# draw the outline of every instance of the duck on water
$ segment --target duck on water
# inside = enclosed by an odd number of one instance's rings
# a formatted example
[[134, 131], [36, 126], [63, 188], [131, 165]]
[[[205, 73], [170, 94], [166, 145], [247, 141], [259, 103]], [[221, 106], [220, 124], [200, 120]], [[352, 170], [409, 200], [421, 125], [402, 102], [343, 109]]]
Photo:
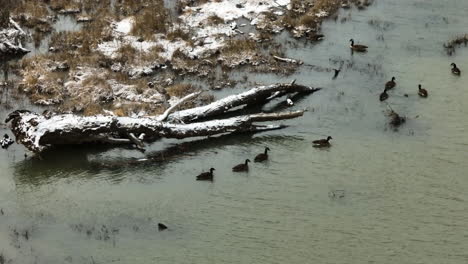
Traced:
[[326, 147], [330, 147], [331, 145], [329, 141], [333, 138], [330, 136], [329, 136], [325, 139], [315, 140], [311, 143], [313, 143], [313, 147], [320, 148]]
[[426, 98], [428, 97], [428, 93], [426, 89], [422, 88], [421, 84], [419, 84], [418, 95], [421, 97]]
[[383, 92], [380, 94], [379, 99], [381, 102], [386, 100], [387, 98], [388, 100], [389, 95], [387, 93], [387, 88], [385, 88]]
[[455, 63], [451, 63], [452, 68], [451, 71], [454, 75], [461, 75], [461, 71], [457, 66]]
[[241, 172], [248, 171], [249, 169], [248, 164], [250, 161], [251, 160], [247, 159], [246, 158], [245, 163], [243, 163], [239, 164], [233, 167], [232, 170], [234, 172]]
[[268, 154], [267, 152], [271, 150], [267, 147], [265, 147], [264, 153], [261, 153], [256, 156], [254, 160], [254, 162], [262, 162], [266, 160], [268, 160]]
[[354, 44], [354, 40], [352, 39], [350, 39], [351, 44], [350, 47], [352, 51], [361, 52], [366, 52], [368, 48], [369, 47], [364, 45], [358, 44]]
[[385, 84], [386, 91], [387, 90], [389, 90], [395, 87], [396, 85], [396, 81], [395, 83], [396, 78], [395, 77], [391, 77], [393, 78]]
[[214, 168], [210, 168], [209, 172], [204, 172], [198, 175], [196, 178], [197, 181], [213, 181], [213, 171], [215, 170]]

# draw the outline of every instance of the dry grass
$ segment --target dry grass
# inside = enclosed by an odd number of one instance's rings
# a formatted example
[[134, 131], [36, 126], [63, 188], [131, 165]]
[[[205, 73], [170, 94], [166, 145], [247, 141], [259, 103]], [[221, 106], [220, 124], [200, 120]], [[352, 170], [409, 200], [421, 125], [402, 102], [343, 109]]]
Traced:
[[16, 4], [14, 9], [12, 13], [14, 17], [21, 25], [26, 27], [33, 28], [37, 31], [42, 32], [50, 32], [52, 29], [48, 16], [50, 15], [46, 5], [40, 1], [24, 0]]
[[236, 39], [229, 42], [228, 43], [224, 48], [223, 46], [222, 53], [225, 54], [239, 54], [245, 52], [249, 52], [249, 51], [253, 52], [258, 50], [257, 44], [255, 41], [247, 39]]
[[208, 24], [213, 25], [223, 24], [225, 20], [220, 17], [216, 15], [213, 15], [207, 18]]
[[0, 6], [2, 6], [2, 8], [0, 11], [0, 28], [6, 28], [10, 25], [9, 24], [10, 13], [14, 6], [13, 5], [13, 0], [0, 0]]
[[154, 38], [154, 34], [167, 32], [167, 23], [169, 12], [164, 8], [164, 4], [162, 0], [157, 0], [149, 3], [139, 12], [135, 16], [135, 21], [132, 29], [131, 34], [137, 36], [142, 37], [150, 40]]
[[194, 86], [190, 85], [192, 84], [186, 84], [183, 83], [179, 84], [175, 84], [166, 88], [167, 93], [171, 96], [182, 97], [191, 93], [195, 91]]
[[129, 63], [135, 61], [136, 54], [139, 52], [130, 44], [125, 44], [121, 46], [120, 46], [118, 50], [117, 49], [118, 58], [117, 56], [117, 61], [124, 63], [126, 62]]
[[23, 1], [18, 1], [14, 10], [13, 9], [13, 13], [18, 15], [21, 14], [28, 14], [36, 18], [43, 18], [48, 17], [49, 13], [46, 6], [43, 2], [39, 1], [31, 1], [21, 0]]
[[94, 116], [100, 114], [102, 114], [104, 109], [100, 104], [94, 103], [90, 103], [84, 108], [83, 113], [83, 115], [86, 116]]
[[342, 1], [338, 0], [317, 0], [313, 1], [301, 0], [292, 0], [291, 3], [292, 8], [282, 19], [282, 23], [288, 28], [294, 28], [301, 25], [305, 26], [309, 28], [315, 28], [317, 24], [323, 20], [323, 17], [317, 17], [316, 14], [323, 11], [327, 12], [330, 15], [336, 12], [341, 6]]
[[189, 42], [191, 41], [190, 36], [190, 34], [179, 28], [177, 28], [167, 33], [166, 38], [171, 41], [178, 40], [176, 39], [181, 39]]
[[64, 9], [80, 9], [80, 5], [79, 2], [71, 0], [49, 0], [49, 5], [51, 9], [56, 11]]

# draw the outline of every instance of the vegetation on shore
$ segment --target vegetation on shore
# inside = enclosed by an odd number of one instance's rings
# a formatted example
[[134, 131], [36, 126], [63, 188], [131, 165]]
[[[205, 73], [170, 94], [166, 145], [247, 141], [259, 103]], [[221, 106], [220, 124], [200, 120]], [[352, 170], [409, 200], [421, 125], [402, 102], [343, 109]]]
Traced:
[[[50, 53], [26, 58], [16, 65], [23, 78], [19, 89], [28, 95], [34, 103], [46, 105], [57, 105], [60, 111], [82, 112], [87, 115], [110, 111], [117, 115], [160, 112], [169, 106], [168, 98], [179, 98], [194, 90], [193, 86], [183, 82], [186, 74], [206, 79], [214, 87], [235, 83], [227, 80], [216, 85], [217, 67], [226, 73], [233, 69], [247, 66], [252, 71], [292, 74], [299, 65], [277, 60], [272, 56], [285, 56], [282, 46], [274, 43], [273, 34], [285, 29], [297, 37], [313, 38], [320, 30], [320, 24], [323, 19], [333, 14], [345, 4], [340, 0], [291, 0], [289, 7], [276, 7], [260, 14], [256, 25], [257, 31], [249, 35], [243, 34], [242, 29], [216, 14], [211, 14], [195, 29], [180, 17], [174, 17], [174, 12], [166, 8], [163, 0], [117, 0], [111, 8], [111, 0], [98, 1], [86, 0], [51, 0], [47, 1], [21, 0], [12, 8], [8, 8], [0, 14], [0, 23], [4, 22], [4, 13], [9, 12], [25, 27], [33, 29], [37, 34], [33, 35], [39, 44], [44, 32], [50, 36]], [[58, 15], [89, 17], [78, 31], [53, 31], [53, 24]], [[175, 15], [183, 14], [185, 19], [198, 15], [190, 8], [211, 2], [220, 4], [224, 0], [178, 0], [175, 6]], [[198, 103], [208, 102], [213, 99], [210, 95], [203, 97]], [[160, 99], [159, 103], [147, 102], [157, 94]], [[207, 28], [217, 33], [199, 33]], [[356, 5], [362, 1], [352, 0]]]

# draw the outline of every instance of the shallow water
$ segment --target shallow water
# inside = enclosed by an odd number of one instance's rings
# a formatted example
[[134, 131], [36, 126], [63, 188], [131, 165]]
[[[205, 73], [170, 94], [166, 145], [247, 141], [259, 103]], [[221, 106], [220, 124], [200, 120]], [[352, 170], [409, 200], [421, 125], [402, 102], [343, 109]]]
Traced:
[[[19, 263], [149, 263], [467, 263], [468, 234], [464, 228], [468, 219], [466, 165], [468, 138], [465, 131], [468, 125], [465, 86], [468, 76], [455, 77], [450, 74], [450, 63], [455, 60], [461, 69], [468, 69], [468, 51], [461, 47], [453, 58], [445, 55], [441, 43], [458, 34], [466, 33], [468, 2], [460, 0], [447, 1], [425, 0], [376, 1], [367, 11], [343, 11], [337, 20], [323, 24], [326, 40], [314, 45], [299, 44], [288, 50], [288, 57], [304, 59], [306, 65], [296, 75], [282, 78], [272, 75], [249, 75], [249, 80], [268, 83], [291, 80], [325, 89], [296, 102], [294, 109], [309, 109], [303, 118], [285, 122], [292, 126], [284, 130], [252, 135], [228, 136], [201, 141], [177, 147], [185, 153], [167, 157], [157, 151], [176, 142], [172, 141], [155, 144], [149, 152], [166, 161], [129, 166], [122, 162], [146, 156], [131, 149], [64, 149], [44, 154], [41, 160], [23, 158], [23, 147], [14, 144], [8, 151], [0, 151], [0, 206], [6, 215], [0, 215], [0, 252]], [[408, 117], [408, 121], [397, 132], [387, 126], [387, 104], [377, 101], [385, 82], [393, 76], [397, 77], [397, 87], [390, 92], [389, 105], [397, 112]], [[230, 167], [262, 151], [265, 145], [271, 148], [270, 161], [264, 164], [252, 164], [250, 173], [232, 173]], [[332, 148], [325, 150], [312, 149], [310, 141], [332, 134]], [[214, 183], [196, 182], [194, 176], [212, 166], [216, 168]], [[349, 38], [370, 46], [368, 54], [349, 54]], [[416, 95], [418, 82], [428, 89], [430, 98], [422, 99]], [[339, 66], [343, 60], [342, 71], [335, 81], [327, 69]], [[344, 189], [344, 198], [331, 197], [330, 192]], [[168, 224], [169, 230], [158, 232], [157, 222]], [[225, 89], [218, 96], [233, 92]], [[24, 230], [29, 230], [28, 239], [24, 238]]]

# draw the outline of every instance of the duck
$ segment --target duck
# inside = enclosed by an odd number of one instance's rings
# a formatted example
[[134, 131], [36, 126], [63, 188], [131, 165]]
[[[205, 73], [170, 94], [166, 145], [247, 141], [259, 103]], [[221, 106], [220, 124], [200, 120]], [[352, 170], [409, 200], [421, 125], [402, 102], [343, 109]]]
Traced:
[[334, 73], [334, 77], [333, 75], [332, 79], [336, 79], [338, 76], [341, 70], [339, 69], [333, 69]]
[[387, 89], [386, 87], [382, 93], [381, 93], [379, 98], [381, 102], [386, 100], [387, 98], [388, 100], [389, 95], [387, 93]]
[[386, 91], [387, 90], [389, 90], [395, 87], [396, 85], [395, 79], [397, 78], [393, 77], [392, 78], [392, 79], [385, 84]]
[[364, 45], [356, 44], [354, 44], [354, 40], [352, 39], [350, 39], [351, 44], [350, 47], [352, 51], [362, 52], [366, 52], [368, 47]]
[[158, 223], [158, 230], [161, 231], [166, 230], [168, 227], [165, 225], [161, 223]]
[[287, 96], [286, 100], [286, 104], [289, 106], [293, 106], [294, 104], [294, 103], [289, 96], [288, 98]]
[[243, 163], [239, 164], [233, 167], [232, 170], [234, 172], [239, 172], [248, 171], [249, 169], [248, 164], [250, 161], [251, 160], [247, 159], [246, 158], [245, 163]]
[[256, 156], [254, 160], [254, 162], [262, 162], [268, 159], [268, 154], [267, 152], [271, 150], [267, 147], [265, 147], [264, 153], [261, 153]]
[[330, 136], [329, 136], [325, 139], [315, 140], [312, 142], [314, 147], [329, 147], [330, 145], [329, 141], [333, 138]]
[[210, 168], [209, 172], [204, 172], [198, 175], [196, 178], [197, 181], [213, 181], [213, 171], [215, 170], [214, 168]]
[[461, 71], [460, 70], [456, 65], [455, 63], [451, 63], [452, 68], [451, 70], [454, 75], [461, 75]]
[[419, 89], [418, 94], [419, 96], [424, 98], [428, 97], [428, 93], [426, 89], [422, 88], [421, 84], [419, 84]]

